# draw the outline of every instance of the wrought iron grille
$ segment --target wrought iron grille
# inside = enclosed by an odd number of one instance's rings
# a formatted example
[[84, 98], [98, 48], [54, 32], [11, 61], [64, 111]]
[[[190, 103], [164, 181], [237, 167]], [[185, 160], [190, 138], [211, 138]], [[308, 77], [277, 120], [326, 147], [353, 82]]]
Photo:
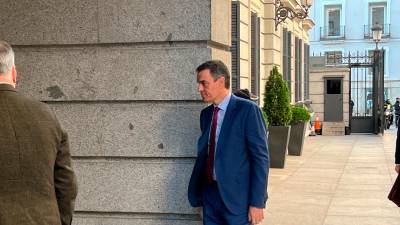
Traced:
[[[375, 25], [364, 25], [364, 38], [367, 39], [372, 39], [372, 32], [371, 28]], [[391, 25], [389, 24], [384, 24], [382, 27], [382, 38], [389, 38], [390, 36], [390, 29]]]
[[332, 39], [334, 40], [341, 39], [345, 39], [345, 26], [327, 26], [323, 27], [320, 27], [320, 39], [323, 40], [328, 40]]

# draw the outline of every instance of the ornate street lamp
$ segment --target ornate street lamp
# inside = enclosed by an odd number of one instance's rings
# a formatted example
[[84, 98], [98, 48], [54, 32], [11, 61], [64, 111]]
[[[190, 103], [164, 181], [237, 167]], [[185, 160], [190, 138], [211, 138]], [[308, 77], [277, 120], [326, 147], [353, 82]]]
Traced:
[[284, 21], [288, 18], [292, 20], [293, 19], [295, 18], [304, 19], [308, 17], [309, 8], [311, 7], [313, 0], [301, 0], [301, 5], [298, 5], [294, 11], [292, 8], [287, 7], [282, 4], [281, 0], [275, 0], [275, 30], [277, 30], [278, 25]]
[[382, 41], [381, 40], [382, 34], [383, 29], [382, 26], [377, 23], [371, 28], [372, 32], [373, 39], [376, 44], [376, 50], [378, 50], [378, 42]]
[[[384, 121], [384, 94], [383, 96], [384, 89], [384, 81], [383, 50], [378, 50], [378, 44], [381, 40], [383, 30], [382, 26], [377, 23], [371, 28], [373, 41], [376, 43], [376, 49], [374, 50], [373, 63], [373, 91], [374, 95], [373, 104], [374, 115], [377, 115], [375, 128], [375, 133], [382, 133], [383, 135], [384, 129], [383, 125], [378, 126], [377, 120]], [[384, 122], [380, 124], [385, 124]]]

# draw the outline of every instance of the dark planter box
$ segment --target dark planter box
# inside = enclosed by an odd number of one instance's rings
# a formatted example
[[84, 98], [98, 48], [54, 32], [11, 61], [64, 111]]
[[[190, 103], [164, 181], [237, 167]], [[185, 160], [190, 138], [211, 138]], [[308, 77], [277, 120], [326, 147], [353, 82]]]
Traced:
[[270, 126], [269, 129], [268, 143], [270, 160], [270, 167], [273, 168], [284, 168], [285, 164], [286, 155], [288, 144], [289, 138], [290, 126]]
[[345, 135], [350, 135], [351, 133], [351, 127], [350, 126], [346, 126], [345, 129]]
[[304, 123], [298, 123], [291, 125], [290, 136], [288, 148], [288, 154], [290, 155], [301, 156], [303, 148], [304, 143], [305, 135], [306, 130], [307, 122], [302, 122]]

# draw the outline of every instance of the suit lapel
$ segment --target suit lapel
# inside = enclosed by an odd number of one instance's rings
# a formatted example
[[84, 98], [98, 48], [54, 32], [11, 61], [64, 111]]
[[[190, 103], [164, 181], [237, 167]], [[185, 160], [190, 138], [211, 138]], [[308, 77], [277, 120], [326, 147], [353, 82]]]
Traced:
[[205, 119], [201, 121], [206, 124], [203, 125], [205, 130], [200, 137], [198, 143], [198, 151], [200, 152], [204, 150], [207, 150], [208, 146], [208, 142], [210, 130], [210, 126], [212, 117], [212, 111], [213, 113], [212, 107], [208, 106], [210, 107], [206, 109], [206, 113], [204, 115]]
[[[236, 106], [236, 102], [237, 102], [236, 98], [232, 93], [230, 101], [228, 105], [227, 110], [225, 114], [225, 116], [222, 122], [222, 126], [219, 135], [218, 139], [217, 148], [216, 146], [217, 151], [221, 150], [221, 146], [223, 146], [226, 138], [226, 136], [229, 131], [230, 127], [232, 123], [231, 122], [235, 114]], [[218, 157], [218, 155], [220, 154], [216, 153], [216, 157]]]

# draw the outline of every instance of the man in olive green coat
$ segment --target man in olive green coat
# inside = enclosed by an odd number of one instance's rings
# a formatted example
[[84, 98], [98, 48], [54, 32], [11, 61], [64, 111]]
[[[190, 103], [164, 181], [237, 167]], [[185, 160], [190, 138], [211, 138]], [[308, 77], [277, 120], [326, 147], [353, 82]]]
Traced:
[[71, 166], [71, 157], [66, 133], [61, 129], [60, 124], [45, 104], [27, 98], [18, 93], [15, 88], [16, 82], [16, 71], [14, 63], [14, 52], [8, 43], [0, 41], [0, 225], [70, 225], [77, 191], [75, 175]]

